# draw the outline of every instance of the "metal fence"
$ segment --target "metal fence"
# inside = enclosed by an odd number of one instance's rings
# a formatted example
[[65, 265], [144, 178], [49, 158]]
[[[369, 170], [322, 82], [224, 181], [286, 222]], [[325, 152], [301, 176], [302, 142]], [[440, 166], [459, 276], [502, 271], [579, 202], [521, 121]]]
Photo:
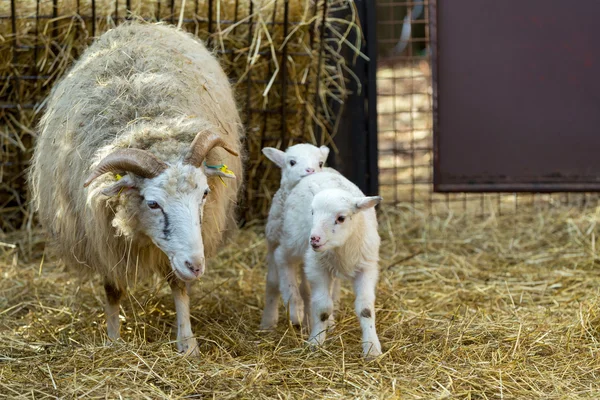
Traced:
[[[16, 230], [32, 223], [33, 214], [29, 206], [25, 171], [29, 161], [36, 135], [35, 125], [43, 109], [45, 97], [53, 85], [94, 38], [110, 28], [132, 18], [173, 23], [200, 37], [214, 50], [231, 79], [247, 133], [246, 146], [250, 151], [246, 166], [245, 219], [265, 217], [271, 198], [278, 186], [279, 172], [261, 154], [260, 149], [265, 146], [286, 147], [299, 141], [331, 145], [339, 115], [353, 112], [340, 105], [361, 78], [352, 74], [352, 62], [359, 46], [366, 52], [366, 45], [361, 43], [357, 9], [364, 14], [368, 1], [324, 0], [311, 1], [295, 0], [252, 1], [243, 0], [0, 0], [0, 153], [0, 232]], [[353, 165], [334, 155], [331, 160], [343, 169]], [[342, 134], [334, 139], [340, 143], [348, 139]], [[338, 57], [340, 53], [347, 54], [348, 59]]]
[[431, 0], [400, 1], [396, 0], [383, 0], [372, 3], [377, 15], [377, 43], [378, 47], [377, 84], [379, 189], [386, 201], [435, 214], [454, 212], [483, 215], [513, 212], [523, 206], [541, 208], [557, 205], [567, 205], [581, 207], [596, 205], [599, 197], [593, 193], [556, 193], [552, 194], [514, 193], [434, 193], [433, 186], [434, 147], [433, 142], [433, 92], [431, 47], [432, 43], [429, 28], [436, 11], [435, 2]]

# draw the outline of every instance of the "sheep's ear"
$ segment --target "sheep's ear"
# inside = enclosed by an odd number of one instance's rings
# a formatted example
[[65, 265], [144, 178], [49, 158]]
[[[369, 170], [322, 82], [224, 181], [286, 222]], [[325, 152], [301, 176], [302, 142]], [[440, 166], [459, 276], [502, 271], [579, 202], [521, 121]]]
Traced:
[[236, 177], [234, 173], [226, 167], [224, 168], [211, 168], [204, 166], [203, 170], [204, 170], [205, 175], [208, 177], [212, 177], [216, 176], [225, 178], [236, 179]]
[[116, 195], [120, 193], [124, 190], [132, 189], [136, 187], [133, 179], [128, 173], [122, 177], [106, 188], [101, 191], [103, 195], [111, 197]]
[[375, 206], [381, 203], [382, 199], [382, 197], [378, 196], [372, 196], [370, 197], [359, 197], [355, 199], [355, 205], [357, 209], [357, 210], [361, 211], [366, 210]]
[[270, 160], [276, 164], [279, 168], [283, 168], [285, 164], [285, 152], [281, 151], [281, 150], [270, 147], [266, 147], [262, 149], [263, 154]]
[[323, 155], [323, 160], [324, 162], [327, 158], [329, 154], [330, 150], [327, 146], [320, 146], [320, 150], [322, 155]]

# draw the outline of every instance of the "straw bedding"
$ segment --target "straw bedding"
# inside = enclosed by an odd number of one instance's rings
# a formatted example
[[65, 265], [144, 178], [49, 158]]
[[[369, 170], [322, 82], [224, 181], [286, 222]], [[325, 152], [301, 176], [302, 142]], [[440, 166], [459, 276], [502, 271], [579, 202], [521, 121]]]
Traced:
[[265, 244], [262, 224], [251, 224], [240, 232], [235, 245], [224, 248], [191, 295], [194, 330], [199, 337], [202, 359], [186, 359], [174, 351], [175, 315], [168, 289], [165, 284], [139, 286], [124, 302], [123, 343], [107, 345], [102, 308], [104, 296], [99, 282], [79, 282], [51, 260], [42, 258], [43, 243], [37, 232], [14, 234], [3, 239], [0, 261], [0, 396], [12, 398], [80, 397], [91, 398], [343, 398], [597, 398], [600, 394], [600, 323], [598, 290], [600, 282], [596, 244], [600, 208], [570, 210], [558, 207], [543, 211], [525, 209], [509, 216], [490, 216], [483, 219], [459, 216], [432, 217], [414, 209], [384, 207], [380, 212], [382, 272], [376, 305], [378, 329], [385, 353], [380, 360], [365, 363], [360, 356], [360, 332], [353, 313], [351, 290], [344, 288], [338, 325], [322, 350], [312, 353], [302, 346], [306, 336], [281, 321], [275, 333], [258, 332], [263, 299]]

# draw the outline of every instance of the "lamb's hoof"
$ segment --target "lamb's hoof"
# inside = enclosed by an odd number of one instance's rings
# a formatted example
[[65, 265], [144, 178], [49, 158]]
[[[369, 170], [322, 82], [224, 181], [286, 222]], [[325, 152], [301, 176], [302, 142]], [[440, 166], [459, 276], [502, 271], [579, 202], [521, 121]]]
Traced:
[[178, 351], [187, 357], [200, 357], [200, 352], [195, 338], [188, 338], [177, 342]]
[[307, 346], [310, 351], [316, 351], [322, 344], [316, 336], [313, 336], [309, 338], [307, 342]]
[[121, 339], [120, 335], [114, 336], [110, 336], [109, 334], [108, 339], [105, 343], [105, 346], [108, 347], [116, 346], [117, 345], [122, 344], [125, 342]]
[[302, 322], [304, 318], [304, 307], [302, 306], [298, 306], [290, 309], [290, 320], [293, 326], [297, 327], [301, 327], [302, 326]]
[[373, 360], [382, 355], [381, 345], [380, 345], [379, 341], [378, 341], [374, 343], [370, 342], [366, 342], [362, 344], [363, 350], [363, 355], [366, 360]]
[[262, 331], [270, 331], [274, 330], [277, 324], [276, 321], [263, 321], [259, 326], [259, 330]]

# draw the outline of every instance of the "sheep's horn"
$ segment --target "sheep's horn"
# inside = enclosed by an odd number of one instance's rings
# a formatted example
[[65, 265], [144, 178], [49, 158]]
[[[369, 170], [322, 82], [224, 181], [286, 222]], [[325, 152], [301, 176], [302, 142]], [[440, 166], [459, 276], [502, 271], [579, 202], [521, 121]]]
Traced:
[[167, 164], [162, 161], [152, 154], [144, 150], [138, 149], [119, 149], [111, 153], [103, 159], [100, 162], [94, 170], [88, 177], [83, 185], [86, 187], [94, 180], [105, 173], [110, 172], [122, 171], [129, 172], [144, 178], [152, 178], [157, 176], [167, 168]]
[[190, 152], [186, 158], [184, 163], [192, 165], [198, 168], [201, 167], [204, 160], [209, 151], [216, 147], [221, 147], [234, 156], [238, 156], [239, 154], [228, 146], [221, 136], [216, 133], [208, 131], [201, 131], [195, 137], [191, 145]]

